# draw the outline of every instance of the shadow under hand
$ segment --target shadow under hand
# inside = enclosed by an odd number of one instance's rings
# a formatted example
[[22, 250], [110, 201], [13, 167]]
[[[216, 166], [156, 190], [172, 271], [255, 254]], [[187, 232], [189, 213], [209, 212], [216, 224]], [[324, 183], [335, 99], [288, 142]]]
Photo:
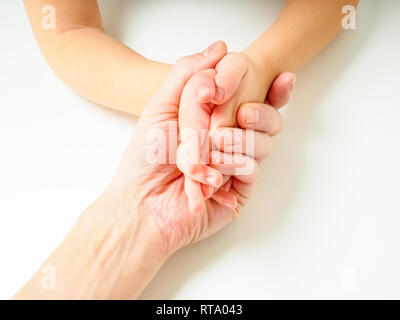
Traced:
[[[295, 94], [285, 113], [285, 129], [274, 141], [274, 149], [271, 155], [262, 166], [258, 183], [253, 196], [239, 218], [217, 234], [211, 238], [183, 249], [174, 255], [163, 267], [141, 297], [143, 299], [173, 299], [177, 292], [187, 279], [203, 269], [212, 260], [223, 259], [225, 254], [238, 245], [243, 246], [252, 246], [256, 243], [267, 243], [273, 235], [282, 231], [282, 219], [287, 219], [292, 212], [291, 207], [302, 182], [302, 174], [307, 166], [305, 154], [307, 147], [313, 136], [321, 135], [325, 122], [330, 120], [318, 118], [318, 106], [326, 91], [340, 75], [341, 72], [360, 50], [372, 28], [372, 15], [376, 13], [376, 4], [358, 10], [358, 16], [363, 15], [363, 28], [352, 31], [344, 31], [332, 44], [301, 71], [297, 77], [297, 85]], [[208, 287], [211, 291], [213, 286], [218, 286], [218, 283], [210, 283]]]

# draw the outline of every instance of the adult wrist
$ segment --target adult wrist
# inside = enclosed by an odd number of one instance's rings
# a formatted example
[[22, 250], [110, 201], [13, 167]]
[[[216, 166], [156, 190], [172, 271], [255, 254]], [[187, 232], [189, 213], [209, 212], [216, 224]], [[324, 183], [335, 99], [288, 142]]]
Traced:
[[58, 287], [58, 297], [65, 298], [94, 299], [134, 299], [138, 297], [163, 264], [171, 254], [160, 247], [156, 228], [152, 224], [151, 220], [143, 218], [141, 213], [137, 211], [136, 205], [127, 200], [110, 198], [109, 194], [105, 193], [92, 204], [82, 215], [68, 236], [60, 246], [52, 255], [47, 263], [53, 265], [57, 271]]

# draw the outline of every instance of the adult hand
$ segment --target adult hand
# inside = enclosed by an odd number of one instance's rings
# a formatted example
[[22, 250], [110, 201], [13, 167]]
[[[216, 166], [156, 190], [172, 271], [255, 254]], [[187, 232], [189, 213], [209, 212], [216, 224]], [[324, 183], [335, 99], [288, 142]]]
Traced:
[[[128, 147], [115, 177], [104, 193], [86, 209], [64, 241], [46, 260], [42, 266], [14, 298], [21, 299], [118, 299], [137, 298], [168, 257], [181, 246], [206, 237], [220, 228], [232, 219], [235, 211], [220, 204], [215, 200], [209, 199], [204, 209], [200, 214], [192, 215], [189, 211], [187, 198], [184, 191], [184, 177], [173, 162], [176, 155], [177, 134], [175, 131], [181, 94], [186, 82], [196, 72], [213, 67], [226, 53], [225, 43], [218, 42], [203, 53], [181, 59], [174, 67], [168, 79], [146, 108], [144, 113], [137, 127], [137, 131]], [[271, 121], [277, 114], [272, 114], [272, 110], [260, 104], [249, 104], [243, 106], [238, 115], [238, 123], [250, 128], [271, 134], [280, 128], [280, 121]], [[160, 150], [167, 144], [167, 163], [160, 163], [149, 161], [149, 151]], [[50, 290], [43, 284], [44, 278], [43, 269], [52, 270], [52, 279], [54, 286]], [[259, 110], [259, 120], [255, 123], [246, 121], [253, 110]], [[247, 199], [249, 192], [246, 188], [251, 185], [243, 183], [244, 189], [240, 184], [236, 186]], [[147, 139], [158, 135], [164, 137], [164, 141]], [[263, 145], [255, 141], [255, 147]], [[213, 195], [218, 197], [219, 190]], [[277, 93], [276, 96], [285, 96]]]
[[[222, 188], [211, 198], [206, 200], [203, 209], [196, 215], [191, 214], [187, 197], [185, 193], [185, 177], [176, 165], [176, 147], [178, 143], [177, 130], [178, 113], [181, 96], [186, 83], [196, 72], [212, 68], [226, 55], [226, 45], [219, 40], [202, 53], [180, 59], [174, 66], [166, 81], [162, 87], [151, 100], [145, 109], [137, 127], [136, 133], [127, 149], [117, 174], [110, 187], [108, 193], [116, 197], [124, 197], [124, 202], [148, 225], [153, 225], [157, 232], [153, 232], [154, 242], [168, 254], [172, 253], [184, 245], [206, 238], [230, 222], [237, 212], [237, 207], [230, 206], [225, 203], [223, 193], [229, 191], [237, 197], [241, 205], [247, 200], [255, 180], [257, 167], [256, 160], [262, 158], [269, 152], [271, 143], [268, 134], [272, 135], [278, 132], [282, 126], [279, 114], [273, 109], [261, 104], [247, 104], [242, 107], [242, 111], [238, 113], [238, 122], [242, 124], [244, 128], [251, 128], [260, 131], [259, 139], [255, 137], [255, 150], [261, 150], [255, 155], [255, 159], [250, 158], [245, 161], [255, 161], [254, 170], [247, 175], [237, 177], [237, 181], [233, 180], [229, 188]], [[260, 117], [255, 124], [248, 121], [248, 113], [257, 110]], [[285, 91], [280, 90], [271, 91], [276, 99], [284, 100]], [[223, 173], [232, 169], [225, 167], [217, 167]], [[193, 85], [192, 90], [201, 89]], [[214, 185], [217, 189], [221, 182]]]
[[279, 75], [271, 68], [262, 67], [252, 52], [246, 50], [242, 52], [232, 52], [226, 55], [216, 66], [217, 73], [215, 78], [216, 88], [216, 93], [213, 102], [217, 105], [214, 110], [211, 121], [211, 128], [230, 127], [237, 125], [236, 120], [237, 109], [244, 103], [251, 102], [264, 102], [276, 107], [282, 106], [284, 100], [288, 100], [292, 89], [295, 83], [295, 76], [291, 73], [286, 73]]
[[[179, 133], [181, 140], [179, 145], [177, 163], [179, 168], [185, 175], [185, 188], [188, 198], [191, 212], [196, 213], [205, 208], [204, 198], [210, 198], [231, 208], [237, 209], [237, 195], [241, 194], [240, 190], [234, 190], [238, 180], [247, 183], [254, 183], [258, 162], [269, 153], [271, 145], [271, 137], [280, 131], [280, 127], [282, 123], [278, 112], [269, 105], [258, 103], [244, 105], [238, 115], [238, 121], [243, 129], [256, 129], [256, 132], [234, 128], [220, 128], [210, 132], [210, 126], [211, 118], [216, 107], [212, 102], [215, 97], [216, 90], [215, 85], [216, 69], [208, 69], [195, 73], [186, 85], [181, 96], [179, 112]], [[277, 78], [271, 89], [269, 97], [278, 108], [288, 100], [294, 75], [287, 73]], [[214, 195], [215, 190], [219, 188], [222, 182], [225, 187]], [[266, 121], [258, 124], [261, 113]], [[222, 152], [213, 151], [210, 155], [208, 152], [214, 148]], [[232, 78], [225, 87], [234, 82]], [[231, 182], [229, 176], [236, 176]], [[241, 207], [244, 201], [242, 196], [240, 203]], [[258, 142], [254, 147], [254, 140]], [[223, 178], [222, 173], [228, 175]], [[212, 139], [208, 139], [210, 134]]]
[[[295, 83], [295, 75], [290, 73], [281, 74], [273, 81], [274, 74], [272, 70], [265, 72], [265, 68], [256, 65], [251, 55], [245, 53], [230, 53], [221, 59], [216, 66], [215, 70], [206, 70], [194, 76], [189, 82], [196, 83], [201, 86], [203, 95], [201, 103], [193, 100], [197, 92], [190, 92], [190, 87], [183, 92], [180, 110], [179, 125], [185, 129], [190, 129], [198, 131], [198, 136], [205, 137], [199, 131], [206, 128], [219, 135], [214, 143], [218, 146], [224, 143], [239, 144], [236, 149], [252, 145], [251, 141], [255, 138], [258, 143], [258, 148], [251, 147], [242, 154], [222, 154], [218, 152], [213, 152], [210, 161], [219, 166], [212, 166], [225, 174], [223, 178], [224, 188], [211, 198], [236, 206], [238, 200], [241, 207], [243, 204], [243, 196], [241, 201], [232, 195], [241, 193], [237, 190], [231, 194], [227, 191], [234, 189], [238, 182], [243, 177], [245, 182], [254, 184], [254, 173], [260, 158], [260, 151], [265, 156], [270, 148], [270, 136], [275, 132], [255, 132], [255, 137], [231, 128], [239, 126], [243, 129], [256, 129], [261, 113], [277, 114], [268, 104], [278, 109], [288, 101]], [[204, 163], [204, 156], [198, 158], [195, 146], [199, 144], [192, 134], [182, 142], [179, 151], [186, 149], [188, 151], [184, 156], [185, 166], [179, 166], [186, 176], [185, 186], [190, 200], [192, 211], [200, 210], [204, 204], [201, 198], [201, 194], [208, 195], [216, 190], [206, 185], [206, 173], [212, 173]], [[246, 173], [246, 177], [238, 173], [235, 177], [231, 178], [239, 168], [240, 161], [245, 168], [254, 168], [253, 173]], [[265, 100], [265, 104], [253, 104], [253, 107], [247, 106], [237, 112], [238, 108], [245, 102], [260, 102]], [[221, 165], [221, 161], [231, 165]], [[204, 153], [203, 146], [198, 150]], [[223, 139], [219, 139], [223, 131]], [[250, 152], [256, 152], [255, 157]], [[217, 180], [215, 176], [210, 179]], [[232, 153], [232, 149], [227, 152]]]

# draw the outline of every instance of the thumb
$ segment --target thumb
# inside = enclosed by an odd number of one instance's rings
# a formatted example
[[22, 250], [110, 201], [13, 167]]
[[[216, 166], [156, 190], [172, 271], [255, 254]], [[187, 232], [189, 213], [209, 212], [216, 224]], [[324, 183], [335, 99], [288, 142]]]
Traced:
[[213, 108], [211, 101], [214, 97], [215, 93], [215, 85], [214, 80], [216, 71], [213, 69], [208, 69], [196, 73], [192, 76], [185, 86], [180, 100], [179, 113], [179, 127], [180, 131], [187, 129], [194, 130], [199, 133], [201, 129], [209, 129], [210, 119]]
[[176, 62], [166, 80], [162, 86], [152, 99], [152, 102], [158, 104], [167, 104], [177, 106], [179, 106], [180, 100], [185, 84], [191, 77], [195, 73], [202, 70], [215, 68], [216, 64], [227, 54], [227, 48], [225, 42], [221, 41], [216, 41], [201, 53], [199, 53], [181, 58]]
[[296, 80], [295, 74], [287, 72], [280, 75], [276, 78], [272, 84], [268, 93], [266, 103], [272, 106], [277, 109], [281, 108], [288, 103], [292, 93]]

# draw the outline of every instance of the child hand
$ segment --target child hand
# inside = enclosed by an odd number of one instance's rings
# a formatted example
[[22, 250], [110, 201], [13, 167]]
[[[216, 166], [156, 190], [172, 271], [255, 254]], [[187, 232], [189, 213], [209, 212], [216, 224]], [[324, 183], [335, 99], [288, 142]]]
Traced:
[[[221, 156], [232, 163], [229, 165], [209, 161], [209, 151], [208, 130], [215, 105], [210, 102], [215, 99], [215, 81], [216, 70], [208, 69], [197, 73], [188, 81], [181, 96], [179, 112], [179, 126], [181, 142], [178, 148], [177, 161], [178, 168], [185, 174], [185, 191], [189, 200], [191, 211], [196, 212], [203, 206], [204, 200], [211, 197], [218, 202], [230, 208], [235, 208], [237, 204], [236, 196], [227, 192], [230, 188], [231, 182], [242, 179], [248, 182], [254, 174], [248, 176], [238, 173], [236, 180], [229, 179], [229, 175], [223, 178], [220, 172], [232, 175], [239, 165], [231, 162], [235, 159], [239, 159], [256, 170], [257, 163], [253, 164], [252, 159], [247, 159], [243, 148], [236, 154], [232, 154], [232, 150], [228, 150], [228, 154], [220, 154], [216, 151], [211, 152], [211, 156], [216, 155]], [[245, 133], [236, 132], [243, 138], [243, 146], [250, 143], [254, 145], [252, 152], [256, 160], [260, 160], [267, 155], [270, 149], [271, 142], [268, 134], [272, 136], [280, 131], [281, 120], [278, 112], [270, 106], [263, 104], [246, 104], [241, 107], [237, 115], [237, 122], [242, 129], [252, 129], [256, 131], [254, 136], [247, 137]], [[272, 84], [268, 99], [278, 108], [287, 103], [290, 96], [292, 82], [294, 78], [294, 74], [286, 73], [279, 76]], [[254, 114], [260, 119], [259, 124], [246, 121]], [[212, 143], [220, 145], [220, 141], [216, 141], [222, 136], [217, 134], [212, 137]], [[224, 131], [229, 135], [233, 131], [233, 127]], [[214, 191], [219, 189], [223, 182], [224, 186], [213, 196]], [[256, 141], [245, 141], [251, 137]], [[260, 130], [260, 126], [266, 127], [264, 131]], [[219, 172], [212, 168], [214, 166]]]
[[[198, 213], [204, 206], [205, 200], [210, 198], [219, 204], [233, 210], [237, 214], [248, 199], [256, 180], [258, 169], [258, 163], [268, 155], [272, 146], [271, 136], [278, 134], [282, 128], [283, 122], [278, 110], [268, 105], [261, 103], [249, 103], [241, 106], [237, 115], [237, 123], [242, 128], [219, 128], [209, 133], [208, 128], [214, 106], [210, 101], [214, 98], [215, 90], [214, 78], [215, 70], [209, 69], [197, 73], [188, 81], [184, 89], [180, 100], [179, 117], [180, 142], [177, 154], [177, 166], [184, 175], [184, 186], [191, 213]], [[272, 96], [277, 102], [285, 103], [289, 88], [282, 86], [283, 78], [279, 78], [276, 82], [280, 91], [274, 88]], [[259, 114], [259, 120], [256, 124], [247, 123], [248, 114]], [[252, 146], [249, 154], [247, 145]], [[211, 145], [216, 148], [210, 150]], [[251, 129], [255, 131], [245, 131]]]
[[[213, 102], [217, 104], [211, 117], [210, 129], [236, 126], [236, 114], [239, 106], [244, 103], [253, 102], [265, 102], [268, 91], [270, 87], [269, 99], [266, 102], [275, 106], [282, 106], [281, 99], [288, 100], [295, 81], [294, 75], [290, 73], [281, 74], [277, 79], [275, 73], [272, 69], [268, 72], [263, 71], [266, 69], [258, 66], [251, 56], [244, 53], [239, 53], [233, 52], [228, 54], [219, 61], [215, 68], [217, 72], [215, 79], [216, 87], [216, 93]], [[249, 122], [257, 122], [258, 118], [247, 118]], [[280, 93], [285, 94], [284, 98]], [[280, 81], [273, 81], [275, 79]]]

